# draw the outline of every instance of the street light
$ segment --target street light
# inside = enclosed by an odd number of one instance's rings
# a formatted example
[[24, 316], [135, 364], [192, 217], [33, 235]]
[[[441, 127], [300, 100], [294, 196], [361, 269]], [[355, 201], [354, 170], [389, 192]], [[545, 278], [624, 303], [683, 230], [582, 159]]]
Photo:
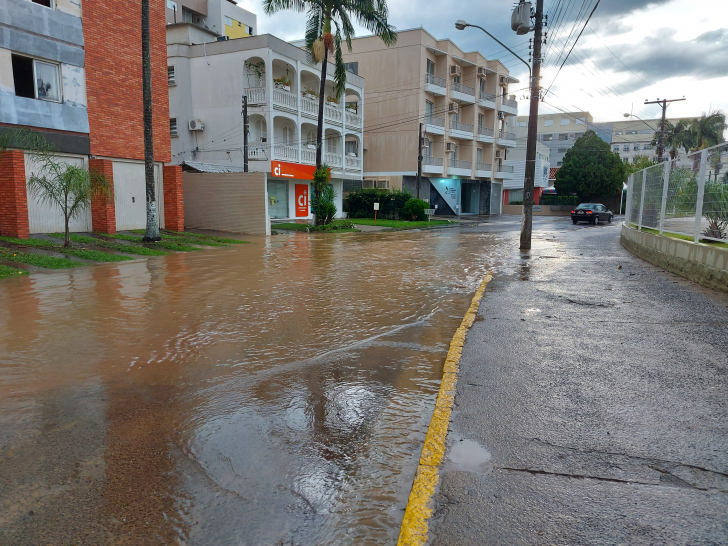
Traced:
[[531, 82], [531, 67], [528, 63], [499, 40], [482, 27], [477, 25], [470, 24], [463, 20], [457, 20], [454, 27], [458, 30], [463, 30], [467, 27], [472, 27], [477, 28], [481, 30], [486, 34], [493, 39], [508, 51], [515, 57], [525, 64], [528, 68], [529, 72], [529, 85]]

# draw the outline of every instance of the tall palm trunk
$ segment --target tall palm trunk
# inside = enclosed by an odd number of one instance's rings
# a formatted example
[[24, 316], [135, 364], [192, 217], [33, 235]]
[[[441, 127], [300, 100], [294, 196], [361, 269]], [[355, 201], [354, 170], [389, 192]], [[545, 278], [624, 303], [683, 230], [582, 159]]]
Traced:
[[144, 137], [145, 172], [147, 220], [144, 241], [149, 242], [161, 240], [156, 202], [154, 174], [154, 138], [153, 131], [151, 50], [150, 43], [150, 0], [142, 0], [142, 46], [143, 68], [143, 115]]
[[[324, 47], [324, 57], [322, 63], [320, 84], [318, 118], [316, 150], [316, 169], [320, 169], [323, 163], [322, 159], [323, 149], [323, 131], [326, 79], [328, 59], [328, 48]], [[331, 22], [328, 17], [324, 24], [323, 34], [330, 32]], [[314, 197], [317, 203], [321, 196], [321, 190], [314, 186]], [[321, 225], [322, 219], [316, 216], [315, 221], [316, 225]]]

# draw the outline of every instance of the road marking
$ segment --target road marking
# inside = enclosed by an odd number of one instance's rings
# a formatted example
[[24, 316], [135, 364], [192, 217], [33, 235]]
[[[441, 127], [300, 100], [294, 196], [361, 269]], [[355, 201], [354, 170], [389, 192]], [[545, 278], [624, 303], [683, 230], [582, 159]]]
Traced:
[[446, 440], [455, 392], [458, 370], [466, 335], [475, 320], [479, 305], [487, 285], [493, 279], [490, 270], [481, 283], [472, 300], [470, 306], [452, 339], [443, 369], [443, 376], [432, 417], [424, 443], [418, 467], [401, 526], [397, 546], [414, 546], [424, 545], [428, 538], [428, 521], [433, 512], [432, 501], [439, 478], [438, 468], [444, 456], [446, 444]]

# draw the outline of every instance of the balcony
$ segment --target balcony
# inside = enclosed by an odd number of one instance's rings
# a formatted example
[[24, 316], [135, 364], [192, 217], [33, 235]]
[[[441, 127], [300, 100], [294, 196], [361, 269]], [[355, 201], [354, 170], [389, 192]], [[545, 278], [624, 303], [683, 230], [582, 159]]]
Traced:
[[317, 99], [313, 99], [306, 97], [302, 97], [300, 101], [301, 111], [301, 115], [304, 116], [317, 119], [318, 117], [319, 106], [319, 102]]
[[266, 95], [266, 87], [261, 87], [257, 88], [249, 88], [244, 91], [247, 96], [249, 105], [258, 105], [265, 104], [267, 100]]
[[514, 170], [513, 166], [498, 165], [496, 168], [496, 172], [494, 177], [497, 179], [506, 180], [510, 180], [514, 178]]
[[357, 156], [353, 155], [347, 155], [344, 157], [345, 163], [345, 168], [348, 170], [361, 170], [361, 158]]
[[475, 104], [475, 88], [465, 85], [461, 83], [453, 82], [452, 85], [450, 97], [454, 100], [462, 103]]
[[293, 162], [297, 162], [298, 158], [298, 148], [294, 146], [284, 145], [274, 145], [273, 155], [273, 159], [277, 160]]
[[250, 160], [268, 160], [267, 147], [267, 143], [263, 141], [254, 141], [248, 143], [248, 156]]
[[507, 115], [517, 115], [518, 111], [518, 104], [516, 100], [512, 99], [507, 99], [502, 97], [498, 99], [498, 109], [503, 112]]
[[500, 130], [498, 137], [498, 144], [505, 147], [516, 147], [516, 134], [507, 132]]
[[478, 99], [478, 104], [482, 107], [488, 109], [496, 109], [496, 96], [490, 93], [485, 92], [481, 92]]
[[342, 125], [343, 121], [343, 114], [340, 107], [338, 105], [334, 105], [324, 104], [324, 120], [329, 123], [338, 125]]
[[296, 94], [291, 92], [280, 89], [273, 89], [273, 103], [274, 107], [280, 109], [292, 112], [297, 112], [298, 108], [298, 98]]
[[439, 157], [423, 156], [422, 165], [422, 172], [425, 173], [443, 175], [443, 158]]
[[446, 80], [429, 73], [426, 74], [425, 87], [425, 91], [437, 96], [445, 96], [447, 91], [446, 90]]
[[473, 124], [462, 123], [451, 119], [450, 122], [450, 126], [449, 135], [453, 138], [464, 140], [472, 140], [474, 135], [473, 132]]
[[489, 143], [494, 143], [494, 133], [493, 129], [479, 126], [476, 138], [478, 142]]
[[362, 130], [362, 116], [357, 113], [350, 110], [346, 108], [345, 115], [345, 122], [347, 128], [351, 128], [359, 132], [363, 131]]
[[315, 165], [316, 161], [316, 145], [305, 145], [301, 150], [301, 163], [311, 165]]
[[331, 167], [335, 167], [341, 169], [342, 167], [342, 155], [330, 152], [326, 152], [324, 155], [324, 162]]
[[472, 172], [472, 162], [466, 160], [450, 159], [448, 166], [448, 175], [467, 176], [471, 176]]
[[444, 135], [445, 133], [445, 119], [431, 116], [426, 116], [424, 122], [424, 131], [431, 134]]
[[492, 165], [478, 162], [476, 165], [476, 177], [487, 178], [491, 177], [492, 173]]

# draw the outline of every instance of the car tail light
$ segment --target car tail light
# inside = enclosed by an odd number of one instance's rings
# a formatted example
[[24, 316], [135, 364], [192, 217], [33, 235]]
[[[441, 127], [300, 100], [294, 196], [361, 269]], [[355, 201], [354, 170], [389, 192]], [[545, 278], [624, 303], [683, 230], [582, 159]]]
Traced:
[[576, 212], [573, 210], [572, 209], [571, 214], [574, 214]]
[[587, 214], [592, 214], [592, 211], [587, 211]]

